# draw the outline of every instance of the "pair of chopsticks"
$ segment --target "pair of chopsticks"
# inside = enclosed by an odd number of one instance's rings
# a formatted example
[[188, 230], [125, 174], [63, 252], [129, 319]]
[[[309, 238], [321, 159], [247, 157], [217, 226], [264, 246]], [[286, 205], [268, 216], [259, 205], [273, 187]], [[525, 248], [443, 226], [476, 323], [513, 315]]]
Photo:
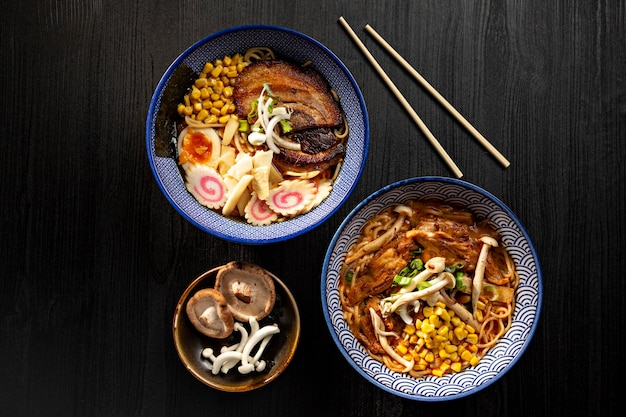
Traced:
[[[341, 15], [338, 20], [364, 54], [378, 73], [400, 102], [441, 157], [459, 179], [464, 175], [436, 138], [382, 68], [344, 18]], [[394, 49], [367, 23], [365, 30], [375, 39], [428, 91], [493, 155], [506, 169], [511, 163], [475, 128], [435, 89]]]

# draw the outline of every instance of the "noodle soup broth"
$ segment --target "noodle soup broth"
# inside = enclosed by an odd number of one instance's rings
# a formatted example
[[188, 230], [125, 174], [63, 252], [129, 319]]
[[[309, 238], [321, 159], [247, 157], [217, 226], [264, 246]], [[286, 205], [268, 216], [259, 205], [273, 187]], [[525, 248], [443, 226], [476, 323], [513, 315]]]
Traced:
[[[514, 364], [529, 342], [536, 325], [541, 301], [540, 269], [534, 249], [523, 227], [513, 213], [498, 199], [477, 187], [463, 181], [436, 177], [422, 177], [403, 181], [383, 188], [358, 205], [342, 224], [331, 242], [323, 267], [322, 298], [326, 319], [333, 338], [346, 358], [364, 377], [384, 389], [407, 398], [429, 401], [438, 401], [467, 395], [495, 381]], [[482, 276], [481, 296], [472, 302], [472, 282], [484, 244], [482, 237], [492, 238], [499, 246], [489, 245], [487, 255], [488, 264]], [[444, 265], [425, 272], [440, 257]]]

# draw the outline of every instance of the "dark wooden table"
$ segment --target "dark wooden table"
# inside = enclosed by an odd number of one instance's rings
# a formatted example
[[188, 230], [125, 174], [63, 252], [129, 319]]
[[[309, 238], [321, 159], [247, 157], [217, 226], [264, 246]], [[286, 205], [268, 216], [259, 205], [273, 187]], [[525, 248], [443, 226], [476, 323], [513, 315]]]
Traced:
[[[467, 1], [449, 0], [389, 1], [299, 0], [211, 2], [201, 1], [39, 1], [3, 2], [0, 8], [0, 74], [2, 153], [0, 192], [0, 416], [276, 416], [321, 415], [362, 416], [456, 415], [475, 416], [604, 415], [621, 404], [614, 381], [624, 369], [624, 266], [626, 198], [626, 10], [622, 1]], [[537, 247], [544, 275], [544, 304], [535, 338], [517, 364], [496, 383], [469, 397], [445, 403], [414, 402], [395, 397], [368, 383], [346, 362], [331, 339], [321, 311], [320, 272], [327, 245], [345, 215], [362, 199], [386, 184], [413, 176], [452, 174], [338, 23], [339, 15], [347, 19], [463, 171], [465, 179], [495, 194], [517, 213]], [[145, 145], [145, 121], [153, 89], [168, 66], [187, 46], [220, 29], [251, 23], [273, 24], [297, 30], [324, 43], [347, 65], [362, 89], [371, 119], [371, 147], [361, 181], [343, 207], [323, 225], [291, 241], [262, 246], [226, 243], [191, 226], [165, 201], [149, 169]], [[200, 273], [231, 260], [256, 262], [284, 279], [298, 300], [303, 324], [301, 343], [293, 362], [276, 381], [257, 391], [236, 394], [219, 392], [201, 384], [181, 365], [172, 342], [171, 323], [175, 304], [186, 285]], [[362, 30], [367, 22], [380, 32], [512, 162], [504, 169]]]

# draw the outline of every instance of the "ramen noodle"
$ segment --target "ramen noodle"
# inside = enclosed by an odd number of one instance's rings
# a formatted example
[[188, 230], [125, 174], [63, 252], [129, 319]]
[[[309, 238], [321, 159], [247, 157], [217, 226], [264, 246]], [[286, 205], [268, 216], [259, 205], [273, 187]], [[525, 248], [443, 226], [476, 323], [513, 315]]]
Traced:
[[513, 261], [503, 244], [499, 235], [486, 221], [478, 221], [470, 211], [432, 200], [412, 200], [405, 203], [387, 207], [365, 223], [356, 241], [349, 250], [342, 268], [339, 290], [343, 314], [352, 332], [371, 356], [392, 370], [418, 377], [429, 375], [439, 376], [460, 371], [477, 364], [490, 348], [495, 345], [511, 326], [518, 278]]

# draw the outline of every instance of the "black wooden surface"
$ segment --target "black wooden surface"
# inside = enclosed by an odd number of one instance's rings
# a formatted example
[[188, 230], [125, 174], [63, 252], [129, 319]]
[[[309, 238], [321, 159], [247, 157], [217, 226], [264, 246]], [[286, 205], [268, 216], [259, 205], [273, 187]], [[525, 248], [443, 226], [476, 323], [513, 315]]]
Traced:
[[[624, 368], [624, 294], [626, 111], [626, 8], [623, 1], [469, 1], [447, 0], [393, 1], [296, 0], [282, 1], [99, 1], [43, 0], [4, 2], [0, 6], [0, 75], [2, 151], [0, 194], [0, 416], [278, 416], [319, 415], [363, 416], [456, 415], [474, 416], [605, 415], [622, 403], [615, 384]], [[409, 177], [427, 175], [453, 176], [338, 23], [339, 15], [347, 19], [466, 175], [462, 178], [495, 194], [516, 212], [537, 247], [544, 275], [544, 303], [537, 332], [522, 358], [502, 379], [472, 396], [445, 403], [414, 402], [390, 395], [361, 378], [335, 347], [321, 313], [320, 270], [327, 245], [344, 216], [362, 199], [386, 184]], [[264, 246], [230, 244], [204, 233], [182, 219], [161, 194], [149, 168], [145, 145], [145, 122], [152, 91], [170, 63], [189, 45], [222, 28], [253, 23], [278, 25], [300, 31], [324, 43], [347, 65], [362, 89], [371, 119], [371, 145], [362, 179], [344, 206], [322, 226], [291, 241]], [[170, 328], [175, 303], [190, 280], [205, 271], [233, 259], [258, 263], [281, 277], [290, 287], [299, 303], [303, 326], [300, 347], [291, 365], [275, 382], [257, 391], [234, 394], [215, 391], [194, 380], [177, 359]], [[363, 31], [366, 22], [384, 36], [512, 162], [504, 169]]]

